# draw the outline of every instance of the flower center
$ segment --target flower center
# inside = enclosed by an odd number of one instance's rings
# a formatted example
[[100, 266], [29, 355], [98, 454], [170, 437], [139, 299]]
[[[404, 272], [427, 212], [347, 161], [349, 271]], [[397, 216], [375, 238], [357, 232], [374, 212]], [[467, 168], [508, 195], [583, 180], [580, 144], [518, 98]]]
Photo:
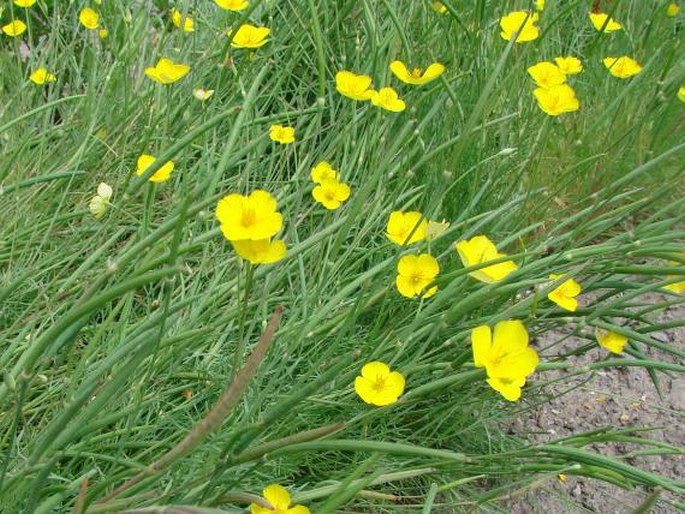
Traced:
[[334, 191], [330, 189], [325, 191], [325, 198], [330, 201], [336, 200], [335, 199], [335, 195]]
[[378, 375], [377, 375], [373, 383], [372, 387], [375, 392], [380, 393], [385, 389], [386, 385], [386, 378], [382, 376]]
[[414, 78], [421, 78], [422, 75], [421, 68], [414, 68], [411, 72], [411, 76]]
[[256, 220], [256, 215], [253, 208], [245, 208], [242, 213], [241, 219], [241, 223], [245, 228], [250, 227], [255, 224]]

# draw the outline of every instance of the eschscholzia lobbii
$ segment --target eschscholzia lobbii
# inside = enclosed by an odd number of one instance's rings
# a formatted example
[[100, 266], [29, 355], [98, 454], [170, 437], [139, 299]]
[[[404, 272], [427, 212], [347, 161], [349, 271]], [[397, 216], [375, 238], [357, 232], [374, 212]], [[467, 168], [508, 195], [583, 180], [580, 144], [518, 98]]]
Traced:
[[426, 233], [428, 221], [419, 211], [410, 211], [406, 212], [398, 211], [392, 211], [387, 222], [386, 235], [393, 243], [400, 245], [407, 245], [421, 241], [426, 238]]
[[283, 145], [293, 143], [295, 140], [295, 127], [284, 126], [275, 124], [270, 126], [269, 132], [269, 136], [272, 141], [279, 143]]
[[94, 30], [98, 29], [99, 25], [99, 15], [96, 11], [88, 7], [84, 7], [79, 13], [78, 17], [79, 21], [85, 28], [90, 30]]
[[194, 32], [194, 20], [190, 16], [186, 14], [185, 17], [177, 8], [171, 8], [171, 14], [172, 22], [176, 28], [182, 29], [185, 32]]
[[413, 298], [420, 297], [425, 299], [434, 295], [438, 291], [438, 286], [427, 287], [434, 281], [440, 270], [438, 260], [429, 254], [421, 254], [419, 255], [406, 255], [400, 258], [397, 265], [396, 287], [401, 295], [408, 298]]
[[311, 170], [310, 174], [311, 180], [315, 183], [320, 184], [326, 181], [338, 181], [340, 176], [339, 172], [333, 168], [331, 164], [327, 161], [319, 161]]
[[43, 85], [49, 82], [53, 82], [56, 80], [56, 76], [45, 68], [39, 67], [34, 71], [30, 74], [29, 79], [33, 82], [38, 85]]
[[329, 179], [319, 183], [312, 189], [312, 198], [329, 210], [334, 210], [339, 208], [342, 204], [344, 202], [349, 199], [352, 190], [348, 184], [334, 180]]
[[207, 100], [214, 94], [214, 90], [206, 90], [202, 88], [195, 88], [192, 92], [193, 96], [198, 100], [203, 102]]
[[678, 15], [680, 11], [680, 7], [677, 3], [673, 2], [672, 2], [667, 5], [666, 10], [666, 15], [669, 17], [674, 17]]
[[598, 344], [612, 353], [619, 354], [623, 352], [624, 348], [628, 341], [628, 337], [613, 331], [608, 331], [597, 328], [595, 334]]
[[215, 0], [215, 3], [224, 10], [235, 11], [235, 12], [243, 10], [248, 7], [249, 3], [247, 0]]
[[610, 74], [618, 78], [624, 79], [629, 78], [640, 73], [642, 68], [637, 61], [627, 56], [622, 56], [620, 57], [607, 57], [603, 59], [604, 66], [609, 70]]
[[372, 79], [369, 76], [345, 70], [337, 71], [335, 78], [336, 84], [336, 89], [339, 93], [348, 98], [359, 101], [363, 101], [370, 100], [377, 92], [371, 88]]
[[[581, 285], [573, 279], [571, 278], [563, 282], [553, 290], [547, 294], [548, 299], [567, 311], [574, 312], [578, 309], [578, 302], [576, 298], [582, 291]], [[553, 282], [563, 278], [564, 274], [552, 274], [549, 277]]]
[[[167, 181], [170, 177], [175, 165], [174, 165], [173, 161], [168, 161], [163, 165], [154, 173], [150, 176], [149, 181], [152, 182], [159, 183]], [[147, 154], [142, 154], [138, 159], [136, 173], [139, 176], [143, 175], [145, 172], [156, 160], [154, 156]]]
[[161, 58], [155, 66], [146, 68], [145, 73], [148, 77], [157, 82], [164, 85], [172, 84], [185, 76], [190, 71], [190, 66], [183, 64], [178, 64], [167, 58]]
[[405, 378], [399, 371], [391, 371], [388, 365], [379, 361], [374, 361], [366, 364], [362, 367], [361, 375], [356, 377], [354, 385], [355, 391], [364, 402], [376, 406], [385, 406], [395, 403], [404, 392], [405, 384]]
[[683, 86], [679, 88], [676, 95], [678, 99], [682, 102], [685, 102], [685, 86]]
[[27, 26], [23, 21], [19, 20], [14, 20], [9, 23], [3, 26], [2, 27], [2, 32], [8, 36], [15, 37], [19, 36], [25, 32], [27, 28]]
[[527, 68], [527, 71], [537, 86], [544, 88], [548, 88], [556, 85], [560, 85], [566, 83], [566, 74], [554, 63], [543, 61], [544, 62], [539, 62]]
[[14, 4], [19, 7], [26, 8], [33, 6], [35, 4], [37, 0], [14, 0]]
[[583, 71], [583, 66], [581, 60], [573, 56], [563, 56], [561, 57], [555, 57], [554, 59], [555, 63], [561, 72], [567, 75], [577, 74]]
[[266, 27], [257, 27], [250, 24], [243, 24], [238, 29], [235, 34], [230, 30], [226, 33], [230, 38], [232, 35], [231, 47], [236, 48], [253, 49], [260, 48], [268, 42], [268, 36], [270, 33], [270, 29]]
[[605, 13], [597, 12], [590, 12], [589, 15], [591, 22], [597, 31], [611, 32], [615, 31], [622, 30], [622, 25], [618, 22]]
[[269, 508], [253, 503], [250, 506], [250, 514], [310, 514], [310, 510], [306, 507], [301, 505], [291, 506], [292, 502], [290, 494], [285, 488], [278, 484], [271, 484], [264, 489], [262, 493], [265, 500], [269, 502], [273, 508]]
[[424, 71], [420, 68], [414, 68], [410, 71], [402, 61], [397, 60], [390, 63], [390, 69], [395, 76], [404, 83], [412, 85], [421, 85], [426, 84], [438, 78], [445, 70], [445, 66], [439, 63], [431, 63]]
[[[456, 243], [455, 247], [464, 266], [469, 267], [489, 262], [501, 258], [506, 257], [506, 254], [498, 252], [496, 247], [490, 239], [483, 235], [473, 237], [469, 240], [462, 240]], [[518, 269], [518, 267], [511, 259], [469, 272], [469, 275], [478, 280], [487, 283], [493, 283], [498, 282], [506, 278], [509, 274]]]
[[401, 112], [405, 110], [406, 106], [405, 102], [399, 98], [398, 94], [392, 87], [384, 87], [373, 94], [370, 99], [372, 104], [385, 110], [393, 112]]
[[580, 102], [575, 95], [575, 91], [567, 84], [562, 84], [553, 86], [536, 88], [533, 93], [541, 110], [551, 116], [557, 116], [564, 113], [573, 112], [579, 110], [580, 106]]
[[532, 41], [539, 37], [539, 29], [535, 24], [539, 18], [537, 13], [531, 13], [524, 11], [514, 11], [502, 17], [499, 22], [502, 31], [499, 35], [504, 39], [509, 41], [516, 36], [515, 43], [522, 43]]

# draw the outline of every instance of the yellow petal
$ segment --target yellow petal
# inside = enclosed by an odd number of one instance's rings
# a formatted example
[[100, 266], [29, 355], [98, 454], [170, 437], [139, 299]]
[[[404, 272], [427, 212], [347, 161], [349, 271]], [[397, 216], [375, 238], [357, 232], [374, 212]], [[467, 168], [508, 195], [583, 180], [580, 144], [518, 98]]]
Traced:
[[289, 492], [283, 487], [278, 484], [271, 484], [263, 490], [263, 497], [272, 504], [276, 510], [287, 510], [291, 502], [291, 498]]
[[492, 342], [492, 336], [490, 327], [486, 325], [482, 325], [474, 328], [471, 333], [472, 353], [473, 351], [474, 365], [477, 367], [484, 367], [490, 359], [490, 353]]

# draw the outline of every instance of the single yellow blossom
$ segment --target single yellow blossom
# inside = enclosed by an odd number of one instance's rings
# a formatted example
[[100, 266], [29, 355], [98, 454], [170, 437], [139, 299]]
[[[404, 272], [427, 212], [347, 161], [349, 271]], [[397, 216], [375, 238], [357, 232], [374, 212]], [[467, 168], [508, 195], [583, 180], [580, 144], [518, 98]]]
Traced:
[[343, 70], [336, 73], [336, 90], [344, 96], [354, 100], [363, 101], [371, 99], [377, 92], [370, 88], [372, 80], [368, 75], [359, 75], [349, 71]]
[[283, 259], [287, 252], [285, 244], [282, 240], [278, 240], [270, 241], [269, 239], [251, 240], [247, 239], [245, 240], [235, 240], [230, 241], [238, 256], [248, 261], [252, 264], [271, 264], [279, 261]]
[[499, 22], [502, 31], [500, 34], [503, 39], [510, 41], [516, 35], [515, 43], [521, 43], [528, 42], [539, 38], [539, 28], [534, 25], [538, 19], [538, 14], [534, 13], [530, 14], [525, 11], [514, 11], [502, 17]]
[[681, 102], [685, 102], [685, 86], [683, 86], [679, 88], [677, 93], [677, 97]]
[[379, 361], [374, 361], [366, 364], [362, 367], [361, 376], [356, 376], [354, 386], [356, 392], [365, 403], [377, 406], [385, 406], [395, 403], [404, 392], [405, 384], [405, 378], [399, 371], [391, 371], [387, 364]]
[[27, 28], [27, 26], [23, 21], [19, 20], [14, 20], [9, 23], [3, 26], [2, 30], [6, 35], [11, 37], [15, 37], [19, 36], [25, 32]]
[[562, 84], [546, 88], [536, 88], [533, 93], [537, 100], [539, 108], [552, 117], [565, 113], [572, 112], [579, 110], [580, 104], [575, 95], [575, 91], [571, 87], [566, 84]]
[[[603, 27], [604, 27], [604, 32], [611, 32], [620, 30], [623, 28], [622, 25], [608, 15], [604, 13], [596, 13], [590, 12], [589, 15], [591, 21], [596, 30], [601, 31]], [[603, 26], [606, 22], [606, 27]]]
[[277, 142], [283, 145], [293, 143], [295, 140], [295, 127], [284, 126], [275, 124], [270, 126], [269, 132], [269, 136], [272, 141]]
[[273, 507], [273, 509], [263, 507], [255, 503], [250, 504], [250, 514], [310, 514], [310, 511], [307, 507], [299, 505], [291, 507], [292, 500], [288, 491], [283, 487], [277, 484], [272, 484], [263, 489], [263, 496]]
[[566, 76], [556, 64], [546, 61], [540, 62], [527, 68], [527, 71], [533, 79], [536, 85], [542, 88], [547, 88], [558, 85], [564, 84], [566, 81]]
[[637, 61], [627, 56], [623, 56], [619, 57], [607, 57], [602, 60], [605, 66], [613, 76], [624, 79], [631, 77], [641, 72], [642, 68]]
[[31, 81], [38, 85], [43, 85], [49, 82], [53, 82], [56, 80], [56, 76], [44, 68], [40, 67], [33, 71], [29, 77]]
[[[170, 177], [170, 175], [174, 168], [174, 164], [173, 161], [168, 161], [150, 177], [148, 181], [157, 183], [167, 181]], [[157, 160], [153, 155], [143, 154], [137, 159], [137, 167], [136, 174], [140, 176]]]
[[678, 15], [680, 11], [680, 7], [677, 3], [673, 2], [667, 5], [666, 11], [666, 15], [670, 17], [674, 17]]
[[420, 296], [425, 299], [434, 295], [438, 291], [438, 286], [433, 286], [426, 290], [426, 287], [434, 281], [440, 270], [439, 263], [434, 257], [429, 254], [422, 254], [418, 255], [406, 255], [400, 258], [397, 265], [398, 274], [395, 281], [397, 289], [401, 295], [411, 299]]
[[105, 213], [110, 202], [113, 192], [112, 187], [103, 182], [99, 184], [96, 195], [92, 197], [89, 203], [89, 211], [97, 218], [101, 218]]
[[338, 181], [340, 176], [339, 172], [333, 169], [330, 163], [326, 161], [322, 161], [318, 163], [312, 168], [310, 173], [311, 179], [314, 183], [321, 184], [327, 181]]
[[214, 94], [214, 90], [205, 90], [201, 88], [195, 88], [192, 93], [194, 97], [198, 100], [202, 101], [206, 101], [208, 99]]
[[443, 15], [448, 13], [448, 9], [447, 8], [441, 1], [437, 0], [432, 3], [432, 9], [436, 12]]
[[536, 0], [535, 5], [536, 10], [539, 11], [543, 11], [545, 7], [545, 0]]
[[36, 2], [36, 0], [14, 0], [14, 4], [19, 7], [25, 8], [33, 6]]
[[[685, 292], [685, 280], [679, 280], [681, 281], [674, 282], [664, 286], [663, 285], [663, 289], [672, 292], [676, 294], [681, 294]], [[681, 275], [669, 275], [667, 279], [676, 279], [683, 276]], [[680, 263], [676, 261], [671, 261], [671, 265], [679, 267]]]
[[565, 483], [567, 480], [567, 474], [563, 473], [559, 473], [557, 476], [560, 481]]
[[565, 57], [557, 57], [554, 59], [555, 63], [561, 72], [567, 75], [577, 74], [582, 72], [583, 68], [582, 63], [578, 58], [571, 56]]
[[249, 6], [249, 2], [245, 0], [215, 0], [216, 4], [223, 9], [233, 11], [239, 11], [243, 10]]
[[595, 331], [595, 335], [599, 345], [610, 351], [611, 353], [618, 354], [622, 353], [628, 341], [628, 337], [613, 331], [605, 331], [598, 328]]
[[425, 239], [428, 222], [420, 212], [414, 211], [405, 212], [397, 211], [393, 211], [390, 215], [387, 223], [386, 232], [386, 236], [393, 242], [399, 245], [408, 245]]
[[230, 194], [219, 200], [216, 210], [216, 216], [220, 223], [222, 232], [228, 241], [247, 240], [260, 240], [269, 239], [282, 229], [283, 217], [277, 210], [277, 201], [271, 194], [263, 190], [255, 190], [248, 196], [237, 194]]
[[445, 66], [439, 63], [433, 63], [428, 66], [424, 72], [419, 68], [414, 68], [410, 72], [403, 62], [397, 60], [390, 63], [390, 69], [395, 76], [400, 80], [405, 83], [413, 85], [422, 85], [432, 81], [439, 77], [445, 70]]
[[155, 66], [146, 68], [145, 73], [148, 77], [157, 82], [165, 85], [173, 83], [184, 77], [190, 71], [190, 66], [183, 64], [177, 64], [167, 58], [161, 58]]
[[194, 32], [194, 20], [187, 15], [184, 17], [182, 13], [176, 8], [172, 8], [171, 12], [172, 22], [176, 28], [181, 28], [185, 32]]
[[[573, 279], [568, 279], [546, 295], [548, 299], [549, 299], [565, 310], [572, 312], [576, 311], [578, 307], [578, 302], [575, 297], [581, 293], [582, 289], [581, 285]], [[552, 274], [548, 277], [554, 281], [558, 280], [564, 276], [563, 274]]]
[[101, 40], [106, 39], [109, 35], [109, 31], [107, 30], [108, 29], [102, 28], [98, 30], [98, 35]]
[[450, 223], [444, 220], [440, 222], [429, 220], [426, 227], [426, 240], [432, 240], [436, 239], [442, 235], [449, 227]]
[[[473, 237], [469, 240], [462, 240], [456, 243], [455, 247], [464, 266], [469, 267], [486, 263], [493, 260], [506, 257], [506, 254], [498, 252], [493, 242], [483, 235]], [[519, 268], [513, 261], [508, 260], [473, 271], [469, 272], [469, 275], [478, 280], [487, 283], [493, 283], [501, 281], [514, 271]]]
[[99, 14], [95, 11], [88, 7], [84, 7], [79, 13], [78, 18], [80, 23], [86, 28], [90, 30], [96, 30], [99, 26]]
[[329, 180], [321, 182], [315, 186], [312, 191], [313, 198], [327, 209], [334, 210], [340, 207], [342, 203], [350, 197], [351, 191], [349, 185], [335, 180]]
[[[246, 48], [253, 49], [258, 48], [266, 44], [268, 41], [267, 37], [270, 33], [270, 29], [266, 27], [257, 27], [250, 24], [243, 24], [237, 30], [231, 41], [231, 46], [234, 48]], [[229, 38], [233, 33], [229, 29], [228, 34]]]
[[391, 86], [382, 88], [371, 96], [371, 103], [376, 106], [392, 112], [401, 112], [405, 110], [406, 106], [405, 102], [399, 98], [398, 94]]

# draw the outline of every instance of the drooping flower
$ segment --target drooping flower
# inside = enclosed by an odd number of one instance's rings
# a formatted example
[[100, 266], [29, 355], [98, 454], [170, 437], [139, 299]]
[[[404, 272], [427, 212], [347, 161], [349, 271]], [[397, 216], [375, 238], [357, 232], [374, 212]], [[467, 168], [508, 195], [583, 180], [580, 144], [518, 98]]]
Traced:
[[171, 12], [172, 22], [175, 27], [180, 28], [185, 32], [194, 32], [194, 21], [191, 17], [186, 14], [185, 17], [177, 8], [172, 8]]
[[405, 102], [399, 98], [398, 94], [391, 86], [382, 88], [371, 96], [371, 103], [376, 106], [392, 112], [401, 112], [405, 110], [406, 106]]
[[338, 181], [340, 176], [339, 172], [332, 168], [331, 164], [326, 161], [322, 161], [318, 163], [312, 168], [310, 173], [311, 179], [314, 183], [321, 184], [327, 181]]
[[89, 203], [89, 210], [97, 219], [101, 218], [105, 213], [110, 202], [113, 192], [112, 187], [103, 182], [99, 184], [96, 195], [92, 197]]
[[685, 102], [685, 86], [679, 88], [677, 93], [677, 97], [681, 102]]
[[148, 77], [157, 82], [165, 85], [173, 83], [184, 77], [190, 71], [190, 66], [183, 64], [176, 64], [171, 59], [165, 58], [160, 58], [157, 64], [153, 67], [149, 67], [145, 69], [145, 73]]
[[9, 23], [3, 26], [2, 30], [6, 35], [11, 37], [15, 37], [19, 36], [25, 32], [27, 28], [27, 26], [23, 21], [19, 20], [14, 20]]
[[[170, 178], [170, 175], [174, 168], [174, 164], [173, 161], [168, 161], [151, 176], [148, 181], [158, 183], [166, 181]], [[147, 154], [142, 154], [137, 161], [136, 175], [140, 176], [157, 160], [154, 156]]]
[[672, 2], [667, 5], [666, 11], [666, 15], [670, 17], [674, 17], [678, 15], [680, 11], [680, 7], [677, 3], [673, 2]]
[[[604, 13], [596, 13], [590, 12], [589, 15], [591, 21], [596, 30], [601, 31], [604, 26], [603, 32], [611, 32], [620, 30], [623, 28], [622, 25], [608, 15]], [[606, 27], [604, 27], [605, 23], [606, 23]]]
[[439, 63], [433, 63], [428, 66], [424, 72], [419, 68], [413, 68], [410, 72], [404, 63], [398, 60], [395, 60], [390, 65], [390, 69], [395, 76], [400, 80], [405, 83], [413, 85], [422, 85], [432, 81], [439, 77], [445, 70], [445, 66]]
[[96, 30], [99, 26], [99, 14], [94, 10], [88, 7], [84, 7], [79, 13], [78, 18], [80, 23], [86, 28], [90, 30]]
[[278, 484], [271, 484], [264, 489], [262, 493], [264, 498], [273, 506], [273, 510], [254, 503], [250, 504], [250, 510], [251, 514], [310, 514], [310, 510], [306, 507], [301, 505], [291, 506], [292, 501], [289, 492], [283, 487]]
[[14, 0], [14, 4], [19, 7], [26, 8], [33, 6], [36, 2], [36, 0]]
[[283, 145], [293, 143], [295, 140], [295, 128], [291, 127], [275, 124], [270, 126], [269, 132], [269, 136], [272, 141], [279, 143]]
[[247, 0], [215, 0], [216, 4], [223, 9], [231, 11], [239, 11], [243, 10], [248, 7], [249, 3]]
[[425, 299], [434, 295], [438, 291], [438, 286], [433, 286], [426, 290], [426, 287], [434, 281], [440, 270], [439, 263], [434, 257], [429, 254], [421, 254], [419, 255], [405, 255], [399, 259], [397, 266], [396, 286], [400, 294], [408, 298], [416, 298], [418, 295]]
[[515, 43], [521, 43], [528, 42], [539, 38], [539, 28], [534, 25], [539, 17], [537, 13], [529, 13], [525, 11], [514, 11], [502, 17], [499, 22], [502, 31], [499, 35], [504, 39], [509, 41], [516, 35]]
[[313, 188], [312, 193], [313, 198], [327, 209], [332, 210], [338, 209], [350, 196], [351, 192], [350, 186], [336, 180], [327, 180], [318, 184]]
[[447, 14], [448, 10], [446, 6], [440, 1], [439, 0], [435, 0], [432, 4], [432, 9], [436, 12], [440, 14]]
[[208, 99], [214, 94], [214, 90], [205, 90], [201, 88], [195, 88], [192, 93], [195, 98], [200, 101], [205, 101]]
[[485, 367], [489, 385], [509, 401], [515, 401], [519, 399], [521, 394], [521, 388], [525, 385], [526, 377], [533, 373], [539, 362], [538, 352], [529, 347], [529, 339], [528, 334], [522, 322], [518, 320], [499, 321], [494, 328], [494, 332], [486, 325], [479, 326], [473, 329], [471, 333], [472, 350], [475, 367]]
[[561, 114], [576, 111], [580, 108], [580, 104], [575, 95], [575, 91], [571, 87], [566, 84], [562, 84], [546, 88], [536, 88], [533, 93], [537, 100], [539, 108], [551, 116], [557, 116]]
[[220, 223], [222, 232], [228, 241], [251, 240], [262, 240], [271, 238], [282, 228], [283, 220], [282, 216], [277, 210], [277, 201], [269, 192], [262, 190], [255, 190], [248, 196], [237, 194], [230, 194], [219, 200], [216, 210], [216, 216]]
[[[506, 254], [498, 252], [493, 242], [483, 235], [475, 236], [469, 240], [462, 240], [456, 243], [455, 247], [464, 266], [469, 267], [489, 262], [496, 259], [506, 257]], [[514, 271], [519, 268], [513, 261], [508, 260], [473, 271], [469, 272], [469, 275], [478, 280], [487, 283], [493, 283], [501, 281]]]
[[[582, 286], [572, 278], [563, 282], [553, 290], [547, 294], [548, 299], [555, 303], [562, 308], [573, 313], [577, 310], [578, 302], [576, 298], [582, 291]], [[556, 281], [564, 276], [564, 274], [552, 274], [548, 277], [553, 281]]]
[[379, 361], [374, 361], [366, 364], [362, 367], [361, 376], [356, 376], [354, 386], [356, 392], [365, 403], [377, 406], [385, 406], [395, 403], [404, 392], [405, 384], [405, 378], [399, 371], [391, 371], [387, 364]]
[[30, 74], [29, 79], [33, 82], [38, 85], [43, 85], [49, 82], [53, 82], [56, 80], [56, 76], [52, 73], [48, 72], [49, 71], [41, 66], [34, 71]]
[[623, 56], [619, 57], [607, 57], [602, 60], [605, 66], [613, 76], [624, 79], [631, 77], [641, 72], [642, 68], [637, 61], [627, 56]]
[[556, 64], [546, 61], [540, 62], [527, 68], [527, 71], [533, 79], [536, 85], [542, 88], [547, 88], [558, 85], [564, 84], [566, 81], [566, 76]]
[[375, 95], [376, 91], [370, 88], [372, 80], [370, 76], [359, 74], [359, 75], [349, 71], [343, 70], [336, 73], [336, 90], [344, 96], [354, 100], [361, 101], [370, 100]]
[[[238, 29], [232, 39], [231, 44], [232, 48], [246, 48], [253, 49], [258, 48], [264, 45], [268, 42], [267, 38], [270, 33], [270, 29], [266, 27], [257, 27], [250, 24], [243, 24]], [[229, 30], [227, 34], [230, 38], [233, 32]]]
[[420, 212], [414, 211], [405, 212], [397, 211], [392, 211], [387, 222], [386, 232], [386, 236], [393, 242], [399, 245], [408, 245], [425, 239], [428, 222]]
[[554, 61], [559, 69], [566, 75], [579, 74], [583, 69], [582, 62], [578, 58], [571, 56], [565, 57], [555, 57]]
[[252, 264], [271, 264], [279, 261], [284, 258], [287, 252], [285, 244], [282, 240], [272, 240], [268, 239], [252, 240], [247, 239], [245, 240], [235, 240], [230, 241], [238, 256], [248, 261]]
[[598, 328], [595, 331], [595, 335], [599, 345], [615, 354], [619, 354], [623, 352], [624, 348], [628, 341], [628, 337], [613, 331], [605, 331]]

